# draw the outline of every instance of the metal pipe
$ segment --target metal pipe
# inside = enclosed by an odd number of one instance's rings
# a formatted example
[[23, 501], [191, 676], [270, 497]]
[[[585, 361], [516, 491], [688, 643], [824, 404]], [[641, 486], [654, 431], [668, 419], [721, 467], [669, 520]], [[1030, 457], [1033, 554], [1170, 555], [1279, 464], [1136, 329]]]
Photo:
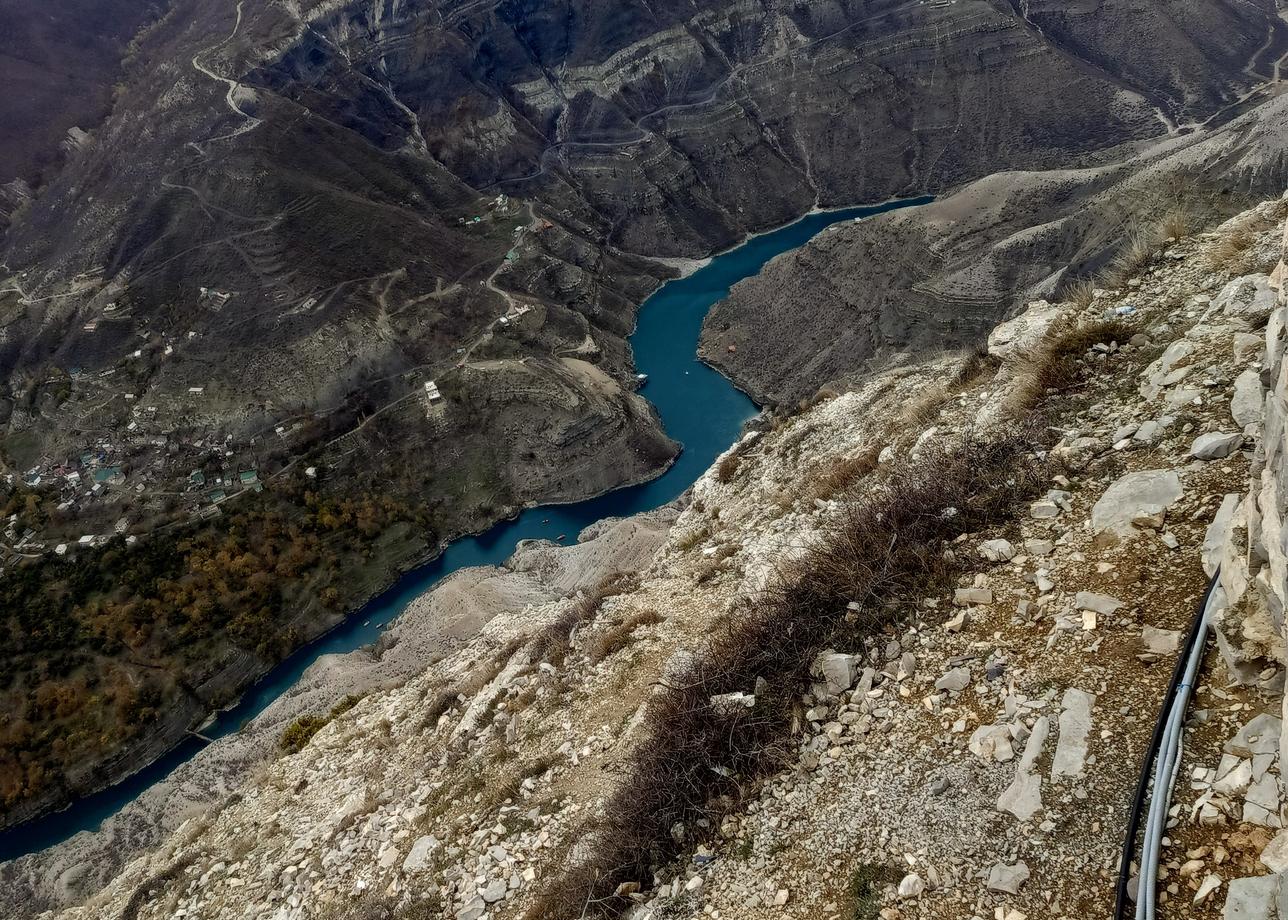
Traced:
[[[1144, 801], [1149, 790], [1151, 774], [1167, 728], [1170, 705], [1180, 690], [1196, 647], [1201, 625], [1205, 626], [1211, 599], [1218, 582], [1219, 570], [1212, 577], [1196, 611], [1192, 625], [1180, 654], [1178, 655], [1150, 742], [1143, 758], [1123, 840], [1115, 901], [1114, 920], [1127, 920], [1129, 900], [1128, 889], [1132, 864], [1136, 851], [1135, 845], [1140, 826]], [[1138, 883], [1137, 900], [1139, 905], [1141, 888]]]

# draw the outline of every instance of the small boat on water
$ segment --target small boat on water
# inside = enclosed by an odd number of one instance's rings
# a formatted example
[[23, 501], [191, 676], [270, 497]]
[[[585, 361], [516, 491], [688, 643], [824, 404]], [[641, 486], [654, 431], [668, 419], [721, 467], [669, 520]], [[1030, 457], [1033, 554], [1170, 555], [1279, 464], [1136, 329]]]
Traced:
[[541, 523], [544, 524], [548, 524], [551, 520], [548, 518], [544, 518]]
[[562, 541], [566, 539], [566, 535], [564, 534], [559, 534], [556, 538], [557, 541]]
[[644, 386], [648, 381], [649, 377], [646, 373], [636, 373], [635, 378], [637, 385], [640, 387]]

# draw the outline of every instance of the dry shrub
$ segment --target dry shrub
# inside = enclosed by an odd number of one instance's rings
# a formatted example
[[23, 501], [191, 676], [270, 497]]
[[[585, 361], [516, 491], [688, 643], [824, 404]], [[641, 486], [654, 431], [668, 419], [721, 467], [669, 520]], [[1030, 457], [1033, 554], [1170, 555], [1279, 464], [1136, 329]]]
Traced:
[[955, 395], [971, 387], [987, 374], [994, 373], [999, 365], [998, 360], [989, 354], [985, 345], [964, 352], [956, 373], [949, 386], [949, 395]]
[[[884, 487], [857, 498], [818, 543], [782, 570], [765, 597], [726, 616], [715, 626], [709, 647], [653, 697], [645, 714], [645, 738], [621, 769], [621, 782], [599, 816], [584, 829], [594, 851], [542, 891], [526, 914], [528, 920], [615, 915], [632, 903], [614, 894], [622, 883], [651, 884], [654, 870], [680, 852], [670, 830], [677, 823], [694, 833], [701, 818], [715, 828], [748, 789], [747, 781], [783, 764], [795, 749], [788, 732], [796, 700], [809, 685], [809, 665], [817, 651], [830, 645], [855, 648], [927, 593], [945, 588], [959, 572], [955, 557], [943, 551], [948, 541], [1010, 517], [1045, 481], [1029, 437], [1014, 435], [990, 441], [969, 438], [955, 449], [935, 451], [895, 468]], [[722, 713], [709, 702], [713, 694], [750, 690], [763, 680], [754, 708]]]
[[725, 454], [721, 459], [717, 466], [716, 477], [720, 483], [727, 483], [731, 482], [735, 475], [740, 463], [740, 453], [736, 448]]
[[122, 911], [119, 920], [136, 920], [141, 909], [153, 901], [168, 887], [181, 882], [186, 869], [196, 861], [196, 854], [183, 857], [163, 870], [145, 880], [139, 887], [134, 890]]
[[688, 551], [710, 536], [710, 528], [707, 524], [688, 532], [677, 539], [676, 544], [677, 548], [683, 551]]
[[841, 395], [839, 391], [829, 386], [824, 386], [817, 391], [810, 401], [810, 408], [811, 408], [836, 398]]
[[705, 584], [725, 568], [724, 561], [735, 555], [739, 550], [739, 545], [731, 543], [725, 543], [715, 548], [715, 552], [705, 558], [695, 578], [696, 584]]
[[634, 631], [642, 626], [653, 625], [664, 621], [664, 617], [655, 610], [647, 609], [632, 614], [621, 623], [610, 627], [598, 636], [588, 650], [588, 657], [593, 662], [599, 662], [626, 647], [632, 640]]
[[901, 419], [900, 427], [906, 429], [910, 428], [919, 429], [938, 419], [941, 409], [949, 398], [949, 393], [939, 384], [931, 383], [918, 396], [906, 404], [900, 415]]
[[436, 892], [426, 896], [415, 896], [395, 895], [369, 890], [338, 904], [334, 903], [316, 914], [322, 920], [440, 920], [446, 915], [441, 894]]
[[[869, 475], [877, 468], [879, 451], [876, 447], [872, 447], [855, 456], [838, 458], [825, 471], [814, 478], [813, 485], [806, 497], [810, 505], [816, 500], [826, 501], [836, 496], [850, 492], [865, 477]], [[788, 498], [792, 498], [791, 493], [785, 493]]]
[[441, 717], [454, 707], [459, 701], [459, 692], [451, 687], [438, 690], [426, 709], [423, 724], [424, 730], [431, 730], [436, 727]]
[[480, 813], [487, 814], [504, 805], [508, 801], [517, 801], [520, 797], [524, 781], [542, 776], [561, 760], [561, 756], [554, 754], [546, 754], [526, 762], [513, 764], [488, 785], [479, 806]]
[[799, 400], [793, 413], [798, 415], [809, 411], [821, 404], [836, 398], [840, 395], [841, 392], [829, 386], [824, 386], [815, 392], [813, 396]]
[[987, 373], [994, 371], [998, 365], [984, 347], [963, 351], [959, 356], [957, 368], [945, 386], [942, 379], [931, 382], [922, 388], [919, 394], [904, 406], [900, 414], [900, 428], [907, 430], [923, 429], [938, 420], [942, 409], [949, 399], [968, 389]]

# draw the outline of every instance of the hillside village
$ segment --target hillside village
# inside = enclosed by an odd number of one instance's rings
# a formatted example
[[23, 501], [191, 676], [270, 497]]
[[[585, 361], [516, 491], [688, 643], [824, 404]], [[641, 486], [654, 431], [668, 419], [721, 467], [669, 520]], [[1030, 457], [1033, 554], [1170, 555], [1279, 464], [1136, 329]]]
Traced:
[[[826, 392], [796, 413], [761, 419], [674, 507], [590, 529], [575, 546], [525, 543], [504, 569], [462, 570], [420, 601], [376, 654], [319, 661], [304, 681], [310, 696], [282, 700], [241, 733], [242, 760], [222, 761], [216, 744], [189, 769], [224, 771], [214, 798], [194, 800], [157, 849], [142, 852], [96, 895], [43, 917], [217, 918], [450, 917], [460, 920], [615, 914], [636, 918], [1070, 918], [1109, 915], [1118, 881], [1122, 828], [1167, 682], [1212, 575], [1220, 572], [1211, 640], [1190, 708], [1159, 870], [1159, 917], [1275, 918], [1288, 867], [1280, 746], [1284, 693], [1282, 477], [1288, 399], [1283, 250], [1287, 200], [1268, 202], [1207, 232], [1178, 232], [1111, 287], [1079, 289], [1070, 302], [1036, 302], [990, 335], [986, 355], [947, 355], [894, 368], [845, 393]], [[720, 684], [743, 665], [710, 657], [784, 607], [783, 582], [834, 558], [863, 515], [898, 494], [920, 501], [928, 475], [978, 488], [919, 524], [947, 541], [909, 550], [948, 580], [870, 609], [863, 598], [822, 614], [846, 643], [815, 649], [783, 671]], [[704, 687], [702, 720], [764, 743], [755, 752], [705, 747], [656, 716]], [[10, 879], [34, 880], [93, 863], [94, 840], [19, 862]], [[697, 802], [663, 794], [645, 769], [676, 769], [711, 794]], [[650, 869], [624, 877], [604, 868], [626, 841]], [[456, 624], [455, 639], [434, 651], [415, 636], [423, 623]], [[166, 796], [192, 795], [181, 770]], [[1134, 896], [1140, 869], [1133, 863], [1124, 875]], [[553, 601], [531, 585], [559, 585]]]
[[[74, 402], [82, 423], [76, 434], [55, 440], [69, 444], [67, 452], [46, 451], [23, 470], [0, 472], [0, 480], [37, 514], [9, 513], [0, 550], [0, 569], [49, 554], [61, 556], [85, 547], [100, 547], [119, 534], [133, 539], [156, 528], [219, 516], [224, 504], [245, 494], [263, 491], [268, 480], [296, 468], [313, 480], [325, 466], [315, 457], [326, 452], [337, 407], [298, 412], [264, 411], [259, 427], [249, 432], [209, 434], [199, 420], [247, 394], [213, 392], [189, 370], [179, 375], [194, 382], [178, 395], [149, 391], [146, 383], [176, 361], [200, 359], [203, 333], [192, 330], [176, 336], [148, 332], [147, 325], [122, 337], [119, 330], [134, 330], [138, 317], [112, 300], [103, 306], [101, 316], [85, 321], [82, 332], [105, 335], [104, 348], [123, 350], [114, 365], [93, 373], [75, 366], [60, 370], [30, 395], [36, 399]], [[487, 201], [480, 214], [458, 218], [461, 225], [482, 230], [494, 223], [512, 224], [510, 246], [496, 273], [510, 269], [530, 246], [529, 241], [553, 226], [502, 193]], [[383, 406], [371, 406], [368, 415], [410, 400], [421, 400], [429, 422], [442, 417], [447, 401], [429, 367], [399, 374], [399, 390]], [[505, 295], [505, 308], [482, 335], [489, 341], [494, 328], [505, 332], [532, 308]], [[203, 312], [218, 314], [237, 293], [201, 286], [197, 303]], [[444, 368], [463, 368], [474, 347], [461, 346]], [[25, 455], [21, 434], [8, 440], [8, 455]], [[314, 296], [287, 308], [309, 310], [318, 304]], [[449, 293], [440, 286], [437, 298]]]

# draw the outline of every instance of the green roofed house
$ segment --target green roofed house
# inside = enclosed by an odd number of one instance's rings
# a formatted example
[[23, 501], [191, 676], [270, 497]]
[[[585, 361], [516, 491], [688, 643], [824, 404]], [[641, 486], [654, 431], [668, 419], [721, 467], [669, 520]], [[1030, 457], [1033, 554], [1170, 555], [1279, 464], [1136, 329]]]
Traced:
[[192, 485], [200, 487], [205, 485], [206, 479], [204, 472], [198, 469], [191, 472], [189, 476], [189, 481]]
[[226, 498], [226, 492], [222, 489], [214, 489], [207, 493], [208, 499], [212, 502], [219, 502]]
[[113, 467], [110, 466], [97, 469], [92, 472], [94, 482], [101, 484], [119, 484], [125, 481], [125, 476], [119, 467]]
[[257, 470], [252, 469], [239, 472], [239, 478], [242, 485], [248, 487], [257, 483], [258, 479]]

